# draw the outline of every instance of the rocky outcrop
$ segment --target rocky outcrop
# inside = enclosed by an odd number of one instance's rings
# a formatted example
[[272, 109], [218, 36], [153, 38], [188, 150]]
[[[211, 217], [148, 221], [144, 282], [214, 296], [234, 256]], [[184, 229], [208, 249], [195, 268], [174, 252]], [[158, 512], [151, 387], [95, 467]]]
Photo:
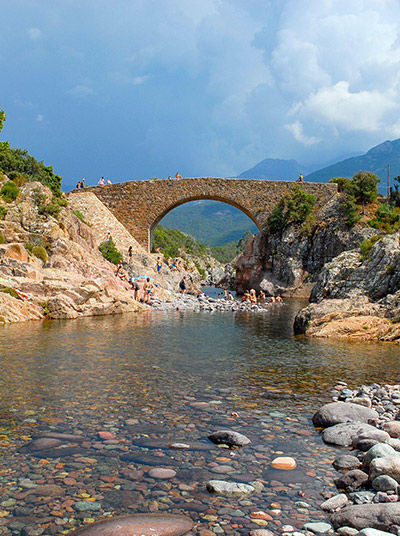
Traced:
[[341, 215], [340, 197], [335, 197], [326, 204], [315, 216], [314, 222], [310, 227], [300, 226], [291, 226], [285, 230], [282, 236], [270, 234], [267, 227], [247, 243], [246, 247], [242, 255], [237, 259], [236, 268], [237, 290], [241, 292], [250, 288], [263, 291], [270, 295], [274, 295], [279, 293], [288, 295], [309, 296], [312, 288], [312, 282], [322, 269], [325, 264], [344, 251], [357, 247], [364, 239], [373, 235], [375, 231], [362, 225], [357, 225], [350, 229]]
[[310, 298], [311, 304], [297, 314], [294, 325], [295, 332], [320, 337], [348, 338], [362, 340], [375, 340], [392, 341], [400, 339], [400, 273], [398, 269], [400, 261], [400, 233], [384, 236], [375, 243], [368, 254], [363, 257], [360, 251], [355, 249], [344, 252], [323, 267], [318, 277]]

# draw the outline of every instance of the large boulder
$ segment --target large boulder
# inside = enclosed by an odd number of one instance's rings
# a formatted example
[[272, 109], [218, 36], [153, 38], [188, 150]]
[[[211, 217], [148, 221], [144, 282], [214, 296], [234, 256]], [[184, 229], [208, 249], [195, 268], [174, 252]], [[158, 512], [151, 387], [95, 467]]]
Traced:
[[337, 445], [338, 446], [347, 447], [351, 446], [354, 439], [361, 434], [370, 432], [372, 433], [377, 429], [365, 423], [355, 422], [345, 422], [325, 429], [322, 433], [322, 438], [325, 443]]
[[[395, 525], [400, 525], [400, 502], [395, 503], [361, 504], [359, 505], [347, 506], [338, 512], [332, 515], [331, 521], [335, 529], [345, 526], [353, 527], [359, 530], [366, 528], [373, 528], [381, 530], [390, 530]], [[395, 534], [398, 534], [396, 529]]]
[[396, 452], [396, 456], [390, 456], [375, 458], [370, 462], [369, 468], [369, 472], [371, 481], [381, 475], [387, 475], [391, 477], [399, 483], [400, 483], [400, 457]]
[[348, 421], [355, 421], [364, 423], [368, 423], [369, 420], [378, 418], [378, 414], [375, 410], [356, 404], [345, 402], [332, 402], [321, 407], [313, 416], [313, 422], [314, 426], [324, 428]]
[[370, 448], [366, 453], [363, 460], [363, 467], [365, 471], [369, 472], [370, 465], [373, 460], [377, 458], [388, 457], [393, 457], [399, 454], [389, 445], [385, 443], [378, 443]]
[[358, 469], [354, 469], [349, 471], [337, 479], [335, 481], [336, 486], [339, 490], [343, 490], [349, 492], [354, 491], [362, 487], [368, 480], [368, 476], [369, 475]]

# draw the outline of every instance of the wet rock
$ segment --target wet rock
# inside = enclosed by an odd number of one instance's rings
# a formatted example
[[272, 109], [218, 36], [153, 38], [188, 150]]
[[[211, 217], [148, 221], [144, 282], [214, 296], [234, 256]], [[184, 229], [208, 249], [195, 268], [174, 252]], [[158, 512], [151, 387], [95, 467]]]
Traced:
[[243, 483], [229, 482], [218, 480], [212, 480], [207, 483], [207, 490], [211, 493], [223, 496], [232, 496], [245, 497], [250, 495], [256, 491], [254, 487], [248, 484]]
[[367, 424], [358, 422], [354, 422], [352, 423], [340, 423], [325, 429], [322, 433], [322, 438], [326, 443], [346, 447], [351, 446], [354, 438], [362, 434], [370, 432], [372, 433], [377, 429]]
[[335, 528], [346, 526], [350, 526], [360, 530], [366, 528], [373, 528], [385, 531], [389, 530], [394, 525], [400, 525], [400, 503], [385, 503], [381, 504], [371, 504], [347, 506], [338, 512], [333, 514], [331, 518], [332, 523]]
[[176, 476], [176, 471], [172, 470], [173, 469], [161, 468], [155, 468], [149, 470], [148, 474], [151, 478], [158, 479], [170, 479]]
[[57, 447], [61, 445], [62, 445], [62, 441], [58, 439], [52, 438], [42, 437], [44, 438], [40, 438], [33, 440], [28, 446], [28, 450], [33, 451], [42, 450]]
[[363, 467], [365, 471], [369, 472], [370, 465], [372, 461], [377, 458], [388, 457], [393, 457], [397, 455], [396, 451], [389, 445], [384, 443], [378, 443], [369, 449], [366, 453], [363, 460]]
[[349, 496], [355, 504], [368, 504], [372, 503], [375, 495], [375, 493], [370, 491], [361, 491], [357, 492], [354, 492], [349, 494]]
[[337, 532], [339, 536], [354, 536], [359, 533], [358, 529], [354, 529], [353, 527], [342, 527], [338, 528], [336, 532]]
[[213, 433], [208, 436], [208, 437], [213, 443], [218, 444], [225, 444], [232, 447], [233, 446], [242, 447], [251, 444], [251, 440], [244, 435], [234, 431], [230, 430], [220, 430]]
[[348, 491], [353, 491], [360, 488], [364, 484], [368, 481], [368, 475], [362, 471], [358, 469], [354, 469], [346, 473], [339, 478], [335, 480], [335, 484], [338, 489]]
[[346, 495], [344, 494], [338, 494], [325, 501], [321, 504], [321, 509], [326, 511], [331, 512], [335, 511], [347, 505], [349, 501]]
[[249, 536], [274, 536], [274, 533], [267, 529], [254, 529], [256, 530], [252, 530], [249, 532]]
[[375, 410], [356, 404], [344, 402], [333, 402], [323, 406], [314, 414], [313, 419], [314, 426], [318, 427], [325, 428], [341, 423], [351, 421], [355, 421], [364, 423], [368, 423], [369, 420], [378, 418], [378, 414]]
[[108, 492], [104, 493], [104, 497], [102, 501], [107, 508], [111, 507], [118, 509], [123, 508], [136, 507], [143, 499], [142, 495], [138, 491], [132, 490], [113, 490]]
[[173, 459], [166, 456], [156, 456], [144, 454], [134, 453], [128, 453], [120, 456], [121, 460], [125, 461], [134, 462], [138, 464], [153, 466], [166, 465], [171, 465], [176, 464], [176, 460]]
[[364, 406], [368, 408], [371, 408], [372, 404], [371, 399], [367, 397], [355, 397], [348, 401], [351, 403], [358, 404]]
[[396, 456], [391, 456], [376, 458], [371, 461], [369, 468], [370, 476], [371, 480], [373, 480], [377, 477], [381, 475], [388, 475], [400, 483], [400, 457], [396, 452]]
[[46, 484], [44, 485], [39, 485], [29, 490], [26, 495], [29, 496], [34, 495], [32, 496], [49, 497], [62, 497], [66, 494], [64, 490], [61, 486], [50, 484]]
[[338, 455], [335, 459], [333, 463], [333, 467], [338, 471], [348, 471], [352, 469], [357, 469], [361, 466], [361, 462], [357, 457], [350, 455]]
[[190, 449], [190, 445], [189, 444], [176, 442], [169, 445], [170, 448], [173, 449], [182, 450], [186, 449]]
[[230, 473], [234, 471], [234, 468], [230, 466], [224, 465], [219, 465], [211, 468], [211, 472], [221, 474], [225, 474]]
[[329, 534], [333, 534], [333, 530], [331, 525], [329, 523], [319, 522], [309, 522], [311, 523], [307, 523], [302, 527], [306, 530], [318, 535]]
[[86, 452], [80, 447], [62, 447], [58, 448], [52, 448], [32, 451], [32, 455], [36, 457], [43, 458], [54, 458], [72, 456], [76, 454], [83, 454]]
[[73, 508], [79, 512], [82, 512], [97, 511], [101, 509], [101, 505], [99, 502], [79, 501], [78, 501], [73, 504]]
[[78, 434], [73, 434], [58, 432], [50, 431], [46, 431], [41, 433], [36, 437], [51, 438], [57, 439], [63, 442], [81, 442], [85, 440], [85, 436]]
[[295, 460], [296, 459], [294, 459], [290, 457], [278, 457], [271, 461], [271, 466], [275, 468], [276, 469], [287, 470], [291, 470], [295, 469], [297, 464]]
[[98, 435], [101, 440], [111, 440], [115, 439], [116, 435], [114, 432], [106, 431], [101, 431], [97, 433], [99, 434]]
[[117, 534], [123, 536], [135, 536], [139, 535], [144, 536], [182, 536], [191, 530], [193, 526], [193, 522], [190, 518], [178, 515], [144, 514], [131, 515], [108, 520], [93, 524], [78, 531], [74, 534], [81, 536], [116, 536]]
[[372, 480], [372, 485], [373, 489], [377, 491], [384, 491], [382, 492], [392, 491], [396, 492], [398, 490], [399, 484], [394, 479], [387, 475], [381, 475]]

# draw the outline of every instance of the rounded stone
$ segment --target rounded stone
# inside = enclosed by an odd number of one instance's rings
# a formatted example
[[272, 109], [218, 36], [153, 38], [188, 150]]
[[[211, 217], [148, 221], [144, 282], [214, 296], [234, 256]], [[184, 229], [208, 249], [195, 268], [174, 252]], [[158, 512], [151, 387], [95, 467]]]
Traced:
[[103, 440], [110, 440], [115, 439], [116, 436], [115, 433], [108, 431], [99, 431], [98, 434], [99, 438]]
[[394, 479], [387, 475], [381, 475], [377, 477], [372, 481], [372, 486], [374, 490], [379, 491], [387, 492], [388, 491], [392, 491], [396, 492], [397, 491], [399, 486], [397, 482]]
[[247, 445], [251, 443], [250, 439], [244, 435], [234, 431], [230, 430], [220, 430], [208, 436], [211, 441], [217, 444], [225, 444], [229, 446], [235, 446], [242, 447]]
[[62, 441], [58, 439], [52, 438], [48, 438], [42, 437], [44, 438], [39, 438], [32, 441], [28, 446], [30, 450], [41, 450], [58, 447], [58, 446], [62, 445]]
[[95, 523], [76, 532], [76, 536], [151, 536], [182, 536], [191, 530], [193, 526], [193, 521], [188, 517], [176, 515], [146, 514], [137, 514], [135, 515], [121, 517]]
[[338, 471], [347, 471], [358, 468], [362, 465], [361, 464], [360, 460], [356, 457], [351, 455], [338, 455], [335, 459], [333, 463], [333, 467]]
[[275, 468], [275, 469], [288, 470], [292, 470], [296, 468], [297, 464], [295, 459], [290, 457], [277, 457], [271, 462], [271, 466]]
[[385, 423], [384, 423], [382, 427], [384, 431], [385, 431], [393, 438], [399, 438], [400, 436], [400, 421], [390, 421]]
[[153, 478], [158, 479], [168, 479], [172, 478], [176, 476], [176, 471], [166, 468], [153, 468], [149, 470], [148, 475]]

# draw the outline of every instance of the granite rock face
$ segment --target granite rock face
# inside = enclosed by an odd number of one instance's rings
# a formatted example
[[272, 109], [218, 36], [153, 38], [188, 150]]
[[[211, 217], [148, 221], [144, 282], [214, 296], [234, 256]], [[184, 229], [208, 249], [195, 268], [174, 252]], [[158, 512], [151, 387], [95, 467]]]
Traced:
[[299, 312], [295, 319], [294, 328], [296, 333], [306, 333], [311, 336], [320, 337], [330, 337], [360, 340], [373, 340], [394, 341], [400, 338], [400, 272], [396, 269], [400, 261], [400, 233], [382, 236], [372, 247], [367, 256], [363, 257], [358, 249], [343, 252], [323, 267], [318, 276], [310, 298], [311, 304]]

